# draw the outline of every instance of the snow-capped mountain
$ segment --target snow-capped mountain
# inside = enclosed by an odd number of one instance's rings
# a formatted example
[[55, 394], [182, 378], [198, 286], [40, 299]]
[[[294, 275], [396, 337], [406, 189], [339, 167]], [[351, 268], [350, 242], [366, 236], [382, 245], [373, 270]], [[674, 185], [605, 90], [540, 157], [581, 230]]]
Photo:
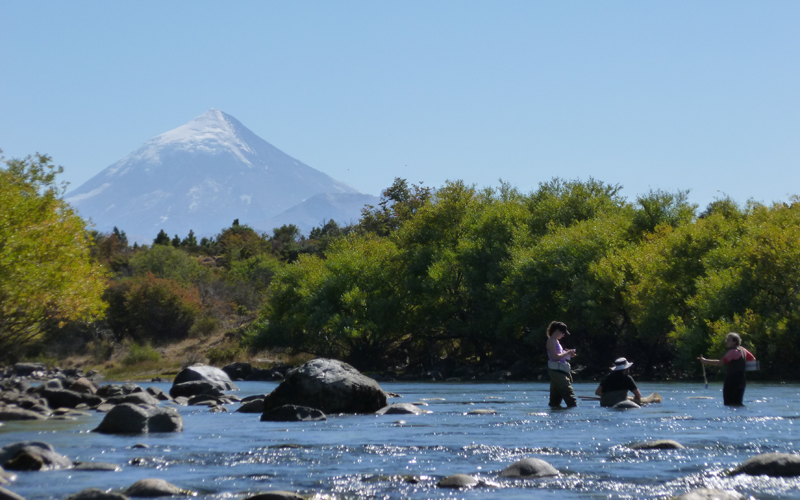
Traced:
[[[263, 222], [318, 194], [362, 194], [353, 188], [289, 156], [256, 135], [231, 116], [214, 108], [188, 123], [149, 140], [142, 147], [110, 166], [76, 189], [66, 195], [66, 200], [85, 218], [90, 218], [100, 232], [109, 231], [115, 226], [127, 233], [129, 240], [150, 243], [162, 228], [171, 236], [178, 235], [183, 238], [191, 228], [198, 235], [212, 236], [238, 219], [243, 225]], [[333, 218], [338, 221], [336, 217], [318, 213], [319, 220]], [[349, 218], [358, 218], [358, 210]]]

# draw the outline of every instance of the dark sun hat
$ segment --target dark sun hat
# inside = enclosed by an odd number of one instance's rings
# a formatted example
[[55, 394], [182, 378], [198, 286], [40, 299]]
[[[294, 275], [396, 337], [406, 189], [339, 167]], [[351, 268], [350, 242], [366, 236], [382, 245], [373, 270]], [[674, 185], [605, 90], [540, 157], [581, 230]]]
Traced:
[[615, 360], [615, 365], [610, 369], [613, 371], [618, 371], [627, 369], [633, 365], [633, 363], [628, 361], [625, 357], [621, 357]]

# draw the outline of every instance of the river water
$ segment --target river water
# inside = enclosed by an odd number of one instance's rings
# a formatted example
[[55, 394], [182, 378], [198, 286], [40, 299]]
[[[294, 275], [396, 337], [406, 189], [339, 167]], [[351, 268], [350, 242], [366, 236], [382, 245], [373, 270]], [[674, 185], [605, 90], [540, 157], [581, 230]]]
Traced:
[[[8, 422], [0, 428], [0, 446], [23, 440], [46, 441], [74, 461], [112, 462], [121, 466], [119, 472], [60, 471], [24, 472], [8, 488], [28, 499], [60, 499], [88, 487], [122, 490], [141, 478], [161, 478], [208, 499], [240, 498], [270, 490], [290, 490], [308, 497], [362, 499], [608, 498], [613, 499], [664, 498], [702, 487], [732, 489], [759, 499], [800, 498], [800, 478], [730, 477], [724, 473], [753, 455], [769, 452], [800, 453], [800, 384], [748, 384], [744, 408], [723, 407], [720, 385], [640, 383], [643, 395], [658, 391], [664, 402], [635, 410], [620, 411], [602, 408], [594, 401], [582, 401], [574, 410], [552, 410], [547, 407], [548, 383], [381, 383], [383, 389], [403, 395], [390, 403], [425, 402], [426, 415], [330, 415], [327, 421], [292, 423], [260, 422], [260, 415], [234, 413], [238, 405], [229, 405], [229, 413], [209, 413], [207, 407], [177, 407], [184, 419], [183, 433], [113, 436], [88, 432], [100, 423], [103, 415], [94, 413], [72, 421]], [[542, 458], [563, 473], [560, 477], [536, 480], [511, 480], [498, 477], [500, 471], [515, 461], [530, 457]], [[487, 484], [467, 491], [437, 488], [437, 480], [455, 473], [472, 474]], [[625, 447], [626, 443], [673, 438], [687, 449], [635, 451]], [[277, 383], [240, 381], [238, 396], [270, 392]], [[595, 383], [576, 383], [577, 395], [593, 395]], [[497, 415], [467, 415], [474, 409], [493, 409]], [[170, 384], [142, 384], [156, 386], [168, 391]], [[139, 442], [150, 448], [132, 448]]]

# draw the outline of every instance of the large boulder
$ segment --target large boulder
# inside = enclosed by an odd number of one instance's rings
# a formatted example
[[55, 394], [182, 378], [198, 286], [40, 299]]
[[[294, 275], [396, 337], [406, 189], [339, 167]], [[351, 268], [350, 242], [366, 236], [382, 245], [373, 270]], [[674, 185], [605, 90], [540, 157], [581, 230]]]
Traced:
[[731, 475], [744, 474], [753, 476], [764, 475], [775, 477], [789, 477], [800, 476], [800, 455], [785, 453], [765, 453], [750, 458], [731, 471]]
[[264, 399], [264, 412], [289, 404], [316, 408], [328, 414], [345, 413], [373, 413], [387, 405], [387, 396], [376, 381], [362, 374], [349, 364], [331, 359], [320, 358], [308, 362], [288, 372], [284, 381]]
[[285, 422], [308, 421], [323, 421], [327, 419], [325, 414], [321, 411], [317, 409], [302, 406], [290, 405], [285, 405], [262, 413], [261, 421]]
[[72, 461], [66, 457], [57, 453], [50, 444], [43, 442], [25, 441], [7, 445], [0, 449], [0, 466], [8, 470], [24, 471], [37, 470], [46, 470], [68, 468], [72, 466]]
[[560, 475], [558, 470], [548, 463], [543, 460], [535, 458], [526, 458], [512, 464], [502, 471], [499, 476], [521, 479], [547, 477]]
[[184, 382], [199, 381], [203, 381], [212, 383], [221, 390], [238, 390], [226, 372], [220, 369], [212, 366], [202, 365], [195, 365], [186, 368], [179, 372], [173, 382], [173, 386]]
[[164, 432], [180, 432], [183, 428], [182, 416], [173, 408], [163, 408], [146, 405], [137, 405], [130, 403], [123, 403], [108, 411], [99, 426], [93, 432], [112, 434], [134, 434]]

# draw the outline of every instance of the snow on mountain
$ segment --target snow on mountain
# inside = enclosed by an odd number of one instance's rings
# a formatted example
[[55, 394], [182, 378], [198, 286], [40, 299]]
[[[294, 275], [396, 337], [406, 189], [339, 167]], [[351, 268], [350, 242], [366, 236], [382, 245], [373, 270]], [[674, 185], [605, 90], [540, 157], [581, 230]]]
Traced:
[[[188, 123], [149, 140], [144, 145], [121, 160], [108, 167], [66, 196], [66, 200], [85, 218], [90, 218], [98, 230], [105, 232], [116, 226], [127, 233], [130, 240], [150, 243], [162, 228], [171, 236], [176, 234], [183, 238], [191, 228], [199, 236], [212, 236], [230, 225], [235, 218], [248, 225], [272, 218], [318, 194], [362, 194], [353, 188], [291, 157], [257, 136], [233, 117], [214, 108]], [[319, 214], [308, 216], [326, 220], [338, 217]], [[361, 208], [354, 211], [351, 218], [357, 218]]]

